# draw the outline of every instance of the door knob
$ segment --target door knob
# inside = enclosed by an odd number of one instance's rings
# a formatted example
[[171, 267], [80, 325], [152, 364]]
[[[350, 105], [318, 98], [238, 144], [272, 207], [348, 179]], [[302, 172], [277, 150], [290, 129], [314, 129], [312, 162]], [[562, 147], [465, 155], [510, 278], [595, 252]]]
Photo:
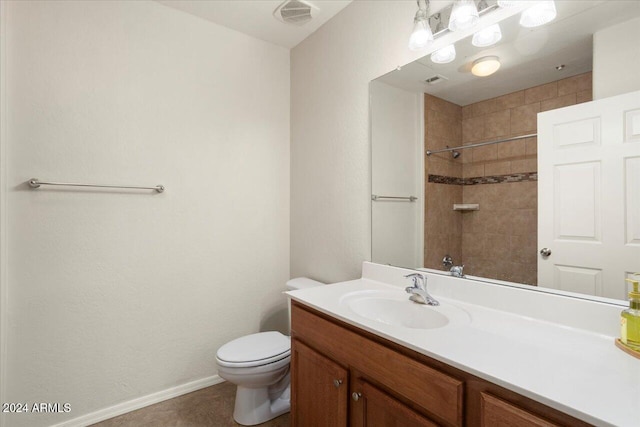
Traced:
[[340, 387], [341, 383], [342, 385], [342, 380], [338, 379], [334, 379], [333, 382], [333, 383], [336, 388]]
[[358, 401], [362, 395], [361, 393], [357, 392], [353, 392], [352, 394], [352, 398], [354, 401]]
[[539, 253], [544, 257], [549, 257], [551, 255], [552, 251], [548, 248], [542, 248]]

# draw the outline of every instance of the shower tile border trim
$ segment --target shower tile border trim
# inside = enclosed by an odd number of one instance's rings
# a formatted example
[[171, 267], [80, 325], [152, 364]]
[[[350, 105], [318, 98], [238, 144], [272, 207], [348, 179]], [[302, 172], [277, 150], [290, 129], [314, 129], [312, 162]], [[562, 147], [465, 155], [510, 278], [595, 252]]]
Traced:
[[520, 182], [536, 181], [538, 180], [538, 176], [537, 172], [529, 172], [525, 173], [519, 173], [500, 175], [464, 178], [428, 174], [428, 182], [432, 183], [454, 185], [470, 185], [493, 184]]

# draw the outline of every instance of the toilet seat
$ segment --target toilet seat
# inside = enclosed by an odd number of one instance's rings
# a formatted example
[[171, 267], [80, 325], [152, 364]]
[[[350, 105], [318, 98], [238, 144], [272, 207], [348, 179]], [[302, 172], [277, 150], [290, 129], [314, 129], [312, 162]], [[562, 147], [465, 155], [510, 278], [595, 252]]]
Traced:
[[279, 361], [290, 356], [290, 337], [284, 335], [276, 331], [268, 331], [244, 336], [234, 340], [220, 347], [216, 355], [216, 360], [219, 366], [243, 368], [241, 367], [253, 367], [265, 365]]

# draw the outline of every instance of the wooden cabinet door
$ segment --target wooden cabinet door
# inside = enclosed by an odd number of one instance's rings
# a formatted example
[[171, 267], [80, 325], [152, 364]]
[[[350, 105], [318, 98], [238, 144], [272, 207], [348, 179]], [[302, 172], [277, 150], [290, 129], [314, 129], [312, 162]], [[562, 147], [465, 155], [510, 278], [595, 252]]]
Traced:
[[397, 400], [388, 394], [359, 378], [352, 382], [351, 411], [351, 427], [437, 427], [437, 424]]
[[344, 368], [294, 338], [292, 342], [291, 377], [292, 381], [291, 408], [291, 421], [293, 427], [338, 427], [347, 426], [348, 391], [348, 371]]
[[486, 427], [509, 427], [513, 426], [524, 427], [557, 427], [558, 425], [550, 422], [532, 413], [485, 393], [481, 393], [481, 426]]

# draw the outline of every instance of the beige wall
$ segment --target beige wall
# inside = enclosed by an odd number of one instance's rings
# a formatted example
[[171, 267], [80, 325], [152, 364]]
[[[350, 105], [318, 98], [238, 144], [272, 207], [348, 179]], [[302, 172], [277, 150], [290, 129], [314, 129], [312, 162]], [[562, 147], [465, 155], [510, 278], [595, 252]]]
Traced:
[[[427, 51], [409, 52], [407, 45], [417, 7], [414, 0], [386, 0], [372, 1], [356, 0], [291, 51], [291, 276], [303, 275], [327, 282], [331, 282], [360, 277], [362, 261], [370, 259], [371, 251], [371, 181], [369, 126], [369, 82], [394, 69], [468, 36], [470, 32], [451, 33], [439, 38]], [[487, 25], [520, 12], [521, 7], [499, 9], [487, 17]], [[430, 11], [435, 12], [450, 4], [452, 0], [430, 1]]]
[[360, 277], [362, 261], [371, 259], [371, 184], [369, 122], [369, 82], [401, 65], [412, 61], [425, 54], [408, 51], [407, 44], [416, 7], [415, 1], [355, 1], [291, 51], [291, 276], [307, 276], [326, 282], [333, 282]]
[[[2, 184], [7, 196], [8, 226], [2, 228], [9, 254], [7, 322], [8, 338], [3, 402], [69, 402], [72, 413], [14, 414], [7, 417], [6, 426], [39, 426], [52, 424], [194, 381], [201, 386], [216, 380], [215, 352], [227, 340], [265, 328], [286, 325], [286, 303], [281, 293], [289, 276], [289, 51], [150, 1], [30, 2], [2, 2], [7, 22], [3, 69], [7, 91], [3, 93], [3, 143], [6, 147], [7, 181]], [[166, 186], [166, 193], [103, 190], [29, 189], [24, 183], [33, 176], [44, 180]]]
[[593, 83], [594, 99], [600, 99], [625, 93], [640, 89], [640, 31], [640, 17], [606, 28], [595, 33], [593, 37]]
[[[462, 158], [454, 159], [450, 153], [440, 153], [425, 157], [425, 215], [424, 266], [428, 268], [443, 269], [442, 260], [445, 255], [450, 255], [456, 263], [460, 263], [462, 256], [462, 218], [458, 212], [452, 212], [453, 203], [462, 203], [463, 186], [459, 185], [449, 185], [429, 182], [428, 178], [430, 174], [435, 175], [462, 178]], [[425, 144], [426, 150], [435, 150], [462, 145], [462, 108], [457, 105], [425, 93]]]
[[[426, 183], [425, 236], [425, 267], [442, 268], [441, 261], [446, 252], [452, 255], [456, 264], [464, 264], [467, 274], [531, 284], [537, 284], [537, 180], [519, 182], [507, 182], [491, 184], [458, 185], [434, 183]], [[592, 100], [590, 72], [461, 107], [425, 94], [425, 142], [428, 149], [435, 150], [448, 146], [463, 145], [537, 133], [537, 112], [559, 108]], [[427, 182], [429, 174], [468, 178], [500, 176], [537, 172], [537, 138], [532, 138], [463, 150], [459, 159], [453, 160], [449, 153], [427, 156], [425, 162]], [[480, 211], [452, 211], [452, 203], [476, 203], [480, 205]]]

